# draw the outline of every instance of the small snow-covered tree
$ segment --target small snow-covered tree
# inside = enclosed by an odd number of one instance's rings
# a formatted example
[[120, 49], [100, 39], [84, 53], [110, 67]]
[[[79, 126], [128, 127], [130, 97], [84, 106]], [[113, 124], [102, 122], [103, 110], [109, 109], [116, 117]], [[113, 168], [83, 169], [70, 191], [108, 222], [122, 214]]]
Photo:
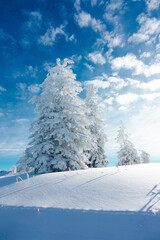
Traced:
[[12, 166], [11, 170], [12, 172], [12, 174], [16, 174], [17, 171], [16, 166]]
[[86, 101], [86, 105], [88, 109], [87, 116], [87, 120], [88, 118], [90, 125], [86, 128], [88, 128], [90, 132], [92, 137], [91, 139], [94, 144], [92, 148], [93, 149], [88, 149], [86, 152], [86, 154], [89, 160], [89, 162], [88, 166], [91, 167], [106, 167], [109, 163], [109, 162], [105, 154], [105, 144], [107, 140], [107, 138], [104, 132], [104, 126], [103, 122], [101, 118], [100, 110], [98, 104], [98, 102], [97, 89], [95, 88], [91, 85], [90, 84], [87, 88], [87, 95], [85, 101]]
[[141, 151], [140, 158], [140, 162], [143, 163], [150, 163], [150, 154], [149, 154], [146, 152], [142, 150]]
[[118, 161], [117, 165], [119, 166], [124, 165], [139, 164], [140, 162], [137, 151], [134, 146], [132, 142], [128, 140], [128, 135], [125, 127], [122, 121], [121, 120], [119, 131], [118, 129], [117, 143], [119, 143], [120, 147], [120, 150], [118, 152]]
[[57, 66], [50, 69], [46, 79], [41, 85], [42, 91], [39, 97], [35, 97], [32, 99], [32, 103], [36, 103], [36, 108], [39, 112], [38, 118], [31, 126], [31, 131], [32, 133], [30, 137], [32, 139], [22, 158], [19, 161], [18, 170], [34, 169], [34, 173], [40, 173], [56, 171], [63, 171], [81, 169], [87, 168], [87, 159], [83, 149], [91, 148], [90, 143], [91, 144], [89, 130], [85, 127], [89, 124], [86, 115], [84, 102], [78, 95], [82, 90], [80, 82], [76, 81], [76, 77], [71, 68], [73, 62], [65, 58], [61, 65], [60, 59], [57, 59]]

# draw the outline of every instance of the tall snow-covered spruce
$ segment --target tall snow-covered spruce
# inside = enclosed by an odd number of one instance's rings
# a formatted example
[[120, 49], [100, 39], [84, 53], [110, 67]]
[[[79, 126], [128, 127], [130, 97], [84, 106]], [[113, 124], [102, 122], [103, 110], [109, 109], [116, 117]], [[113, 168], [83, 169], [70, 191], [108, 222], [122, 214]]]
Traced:
[[38, 119], [34, 122], [32, 124], [30, 129], [32, 133], [30, 137], [31, 140], [23, 156], [19, 161], [18, 171], [24, 171], [31, 168], [36, 173], [40, 173], [81, 169], [87, 168], [87, 162], [88, 160], [84, 152], [85, 149], [91, 149], [91, 135], [89, 132], [88, 127], [89, 123], [86, 117], [85, 106], [85, 102], [78, 95], [82, 90], [80, 82], [76, 81], [76, 77], [71, 68], [73, 62], [71, 60], [65, 59], [61, 65], [60, 59], [57, 59], [57, 65], [50, 69], [46, 79], [41, 85], [42, 91], [41, 95], [38, 97], [34, 97], [31, 101], [32, 103], [36, 103], [36, 108], [39, 112]]
[[86, 152], [86, 154], [89, 160], [89, 162], [88, 166], [91, 167], [106, 167], [109, 163], [109, 162], [105, 154], [105, 144], [107, 140], [107, 138], [104, 132], [104, 125], [102, 120], [98, 103], [97, 89], [95, 88], [91, 85], [90, 84], [87, 88], [87, 95], [85, 101], [86, 101], [86, 105], [88, 109], [87, 116], [87, 120], [88, 118], [90, 125], [86, 128], [88, 128], [91, 134], [92, 138], [91, 138], [94, 144], [92, 149], [88, 149]]
[[118, 161], [117, 165], [119, 166], [124, 165], [138, 164], [140, 163], [140, 159], [139, 159], [137, 151], [134, 146], [132, 142], [128, 140], [128, 135], [125, 127], [122, 121], [121, 120], [119, 131], [118, 129], [117, 143], [119, 143], [120, 147], [120, 150], [118, 152]]

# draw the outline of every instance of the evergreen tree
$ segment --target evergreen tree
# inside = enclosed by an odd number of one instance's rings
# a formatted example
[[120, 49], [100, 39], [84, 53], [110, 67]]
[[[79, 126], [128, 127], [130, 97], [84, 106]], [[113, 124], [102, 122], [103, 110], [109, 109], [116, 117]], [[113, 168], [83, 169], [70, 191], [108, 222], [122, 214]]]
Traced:
[[118, 152], [118, 161], [117, 165], [119, 166], [123, 165], [127, 165], [136, 164], [140, 163], [139, 157], [138, 156], [137, 151], [134, 146], [132, 142], [128, 140], [128, 135], [125, 127], [122, 121], [121, 120], [119, 131], [118, 129], [117, 143], [119, 143], [120, 147], [120, 150]]
[[140, 156], [140, 162], [143, 163], [150, 163], [150, 155], [146, 152], [142, 150]]
[[57, 59], [57, 66], [50, 69], [46, 79], [41, 85], [42, 91], [39, 97], [34, 97], [31, 101], [36, 104], [36, 108], [39, 112], [38, 119], [32, 124], [30, 129], [32, 133], [30, 137], [31, 139], [30, 143], [23, 156], [19, 161], [18, 171], [29, 169], [34, 169], [34, 173], [41, 173], [55, 171], [63, 171], [81, 169], [87, 168], [87, 159], [83, 149], [91, 148], [90, 143], [91, 143], [89, 131], [85, 128], [89, 124], [86, 117], [84, 102], [78, 95], [82, 90], [80, 82], [76, 81], [76, 75], [72, 73], [71, 65], [73, 62], [65, 58], [61, 65], [60, 59]]
[[88, 110], [87, 115], [87, 119], [89, 120], [90, 124], [88, 128], [90, 132], [92, 137], [91, 139], [94, 144], [92, 149], [88, 149], [86, 152], [86, 154], [89, 160], [89, 162], [88, 166], [91, 167], [105, 167], [110, 163], [105, 155], [105, 144], [107, 140], [106, 134], [105, 136], [104, 131], [104, 127], [102, 119], [101, 121], [101, 116], [99, 107], [98, 106], [98, 102], [97, 89], [96, 89], [91, 85], [90, 84], [87, 88], [86, 107], [87, 105]]

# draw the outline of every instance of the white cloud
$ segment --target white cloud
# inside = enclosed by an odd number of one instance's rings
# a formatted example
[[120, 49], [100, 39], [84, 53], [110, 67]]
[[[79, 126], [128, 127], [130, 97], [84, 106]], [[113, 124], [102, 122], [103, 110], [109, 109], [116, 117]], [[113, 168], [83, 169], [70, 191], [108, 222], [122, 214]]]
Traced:
[[121, 106], [118, 108], [120, 111], [124, 111], [124, 112], [128, 110], [129, 109], [125, 106]]
[[25, 83], [19, 82], [21, 83], [17, 83], [17, 87], [21, 90], [22, 90], [22, 91], [26, 89], [27, 85]]
[[103, 101], [103, 102], [109, 104], [107, 105], [112, 105], [114, 100], [114, 97], [110, 97], [108, 98]]
[[70, 37], [65, 33], [64, 28], [66, 26], [62, 25], [59, 27], [54, 28], [53, 26], [50, 27], [44, 35], [40, 37], [38, 41], [40, 41], [38, 42], [45, 46], [53, 46], [53, 45], [55, 42], [58, 35], [64, 36], [66, 40], [67, 41], [71, 41], [75, 40], [75, 37], [73, 33]]
[[25, 36], [24, 38], [20, 40], [20, 44], [23, 45], [21, 46], [25, 48], [30, 46], [31, 44], [32, 43], [28, 40], [30, 39], [27, 39]]
[[103, 17], [108, 21], [109, 21], [115, 24], [119, 23], [119, 19], [121, 12], [120, 10], [124, 7], [124, 0], [112, 0], [109, 2], [108, 0], [106, 7], [105, 13]]
[[102, 56], [101, 52], [96, 51], [92, 53], [90, 53], [88, 54], [87, 59], [91, 61], [95, 64], [101, 64], [102, 65], [106, 63], [106, 61], [105, 57]]
[[17, 99], [21, 100], [25, 100], [31, 98], [31, 97], [33, 94], [37, 94], [40, 90], [40, 85], [38, 84], [32, 84], [28, 86], [27, 85], [26, 83], [20, 82], [16, 84], [17, 88]]
[[128, 53], [126, 56], [116, 58], [111, 61], [112, 67], [113, 69], [117, 70], [122, 68], [127, 69], [135, 69], [137, 73], [138, 72], [141, 72], [142, 70], [137, 71], [139, 70], [137, 69], [141, 69], [143, 67], [143, 63], [141, 61], [137, 60], [136, 56], [133, 54]]
[[127, 79], [131, 86], [135, 87], [136, 88], [144, 89], [152, 91], [155, 91], [160, 89], [160, 79], [156, 79], [148, 82], [141, 82], [141, 81], [129, 78]]
[[127, 86], [128, 84], [128, 82], [121, 78], [116, 76], [110, 76], [112, 77], [108, 77], [108, 80], [109, 82], [114, 84], [113, 88], [116, 90], [119, 90]]
[[17, 72], [13, 74], [14, 78], [25, 77], [29, 77], [27, 76], [34, 78], [38, 77], [37, 76], [38, 69], [36, 65], [36, 67], [34, 67], [30, 65], [29, 66], [25, 66], [25, 68], [24, 72]]
[[150, 11], [158, 9], [160, 5], [160, 1], [158, 0], [146, 0], [147, 7], [148, 11]]
[[78, 11], [82, 10], [81, 9], [80, 4], [80, 0], [75, 0], [74, 5], [75, 9]]
[[110, 59], [112, 53], [114, 48], [119, 47], [124, 47], [126, 41], [125, 40], [125, 36], [123, 32], [123, 29], [119, 26], [121, 25], [116, 25], [113, 31], [111, 31], [103, 30], [100, 34], [100, 38], [97, 39], [95, 45], [97, 47], [102, 47], [107, 45], [108, 49], [109, 48], [107, 52], [106, 53], [106, 57]]
[[98, 39], [97, 44], [99, 40], [100, 45], [101, 43], [105, 45], [107, 42], [108, 44], [108, 46], [109, 48], [122, 47], [124, 46], [124, 37], [122, 33], [121, 35], [118, 31], [114, 31], [108, 32], [110, 31], [104, 31], [102, 34], [101, 39]]
[[0, 91], [4, 92], [5, 91], [7, 90], [1, 86], [0, 87]]
[[13, 45], [15, 43], [15, 39], [13, 38], [14, 37], [9, 34], [5, 32], [4, 31], [1, 27], [0, 30], [0, 38], [4, 40], [10, 40]]
[[75, 18], [77, 22], [81, 28], [84, 27], [88, 27], [91, 23], [92, 18], [91, 15], [83, 11], [77, 15], [75, 15]]
[[160, 97], [160, 93], [151, 93], [147, 94], [144, 94], [140, 95], [140, 98], [146, 100], [151, 101], [155, 100], [155, 99]]
[[0, 113], [0, 117], [3, 116], [5, 115], [1, 112]]
[[110, 94], [112, 94], [114, 95], [115, 90], [116, 91], [118, 91], [123, 88], [127, 86], [128, 84], [128, 80], [125, 80], [117, 76], [108, 76], [104, 73], [102, 73], [102, 75], [95, 77], [95, 79], [91, 81], [86, 82], [92, 84], [92, 81], [98, 88], [98, 84], [99, 84], [99, 88], [105, 89], [106, 88], [111, 87]]
[[122, 0], [111, 0], [109, 4], [108, 2], [107, 5], [106, 10], [114, 11], [119, 10], [122, 8], [123, 4], [124, 1]]
[[96, 80], [87, 81], [86, 84], [88, 85], [92, 85], [96, 88], [100, 88], [105, 89], [109, 87], [110, 85], [111, 84], [107, 81], [104, 81], [100, 79], [94, 79]]
[[73, 34], [67, 39], [72, 42], [73, 41], [77, 42], [75, 41], [77, 41], [74, 34]]
[[151, 53], [149, 52], [143, 52], [140, 56], [140, 58], [149, 58], [151, 55]]
[[20, 100], [26, 100], [27, 96], [27, 85], [24, 83], [21, 82], [16, 84], [17, 90], [17, 97], [16, 98]]
[[98, 2], [98, 0], [91, 0], [91, 6], [96, 6]]
[[155, 99], [160, 97], [160, 93], [154, 93], [142, 94], [138, 94], [140, 95], [133, 93], [125, 93], [127, 94], [122, 94], [117, 96], [116, 99], [117, 103], [124, 106], [129, 106], [131, 104], [136, 102], [140, 100], [144, 100], [151, 101], [155, 100]]
[[29, 19], [28, 20], [25, 24], [25, 28], [26, 27], [32, 31], [35, 31], [36, 29], [41, 27], [42, 19], [42, 13], [41, 15], [40, 11], [34, 11], [28, 12], [30, 11], [24, 11], [24, 14], [28, 16]]
[[132, 42], [136, 44], [147, 41], [148, 43], [152, 43], [154, 41], [148, 41], [149, 40], [153, 37], [158, 35], [160, 32], [160, 20], [155, 18], [150, 18], [146, 15], [144, 14], [142, 14], [138, 16], [137, 21], [139, 22], [140, 26], [140, 28], [137, 33], [135, 33], [127, 40], [130, 42]]
[[89, 13], [83, 11], [79, 13], [80, 14], [75, 15], [75, 19], [81, 28], [85, 27], [89, 27], [89, 26], [96, 32], [101, 32], [105, 30], [106, 26], [98, 19], [98, 20], [92, 17]]
[[40, 90], [40, 85], [38, 84], [33, 84], [29, 86], [28, 85], [28, 90], [33, 93], [38, 93]]
[[16, 122], [22, 124], [20, 123], [24, 124], [22, 123], [27, 122], [30, 120], [23, 118], [14, 120]]
[[125, 106], [129, 105], [134, 102], [138, 101], [139, 97], [139, 95], [138, 94], [130, 93], [125, 93], [127, 94], [118, 95], [116, 98], [117, 103], [119, 103], [121, 105]]
[[89, 63], [84, 63], [85, 67], [86, 66], [92, 73], [95, 68], [91, 65], [87, 64]]
[[45, 62], [43, 65], [44, 70], [47, 71], [51, 68], [54, 67], [55, 63], [51, 62]]
[[116, 70], [125, 69], [129, 70], [129, 69], [133, 71], [133, 75], [139, 75], [141, 74], [146, 76], [147, 77], [160, 73], [160, 64], [158, 63], [150, 65], [146, 65], [140, 60], [138, 60], [134, 54], [129, 53], [125, 56], [116, 58], [112, 60], [111, 61], [111, 65], [112, 69]]

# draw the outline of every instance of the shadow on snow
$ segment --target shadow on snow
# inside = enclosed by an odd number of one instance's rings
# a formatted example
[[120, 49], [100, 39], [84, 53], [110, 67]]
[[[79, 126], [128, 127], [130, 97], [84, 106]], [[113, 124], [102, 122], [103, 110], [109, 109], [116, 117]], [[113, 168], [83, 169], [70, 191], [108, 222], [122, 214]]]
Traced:
[[26, 240], [30, 239], [47, 240], [103, 240], [109, 239], [110, 240], [140, 240], [144, 239], [147, 240], [159, 240], [160, 236], [160, 230], [159, 226], [160, 218], [160, 214], [156, 214], [140, 212], [101, 211], [74, 210], [47, 208], [39, 208], [31, 207], [33, 208], [15, 207], [6, 207], [0, 206], [0, 240], [10, 240], [21, 239]]

